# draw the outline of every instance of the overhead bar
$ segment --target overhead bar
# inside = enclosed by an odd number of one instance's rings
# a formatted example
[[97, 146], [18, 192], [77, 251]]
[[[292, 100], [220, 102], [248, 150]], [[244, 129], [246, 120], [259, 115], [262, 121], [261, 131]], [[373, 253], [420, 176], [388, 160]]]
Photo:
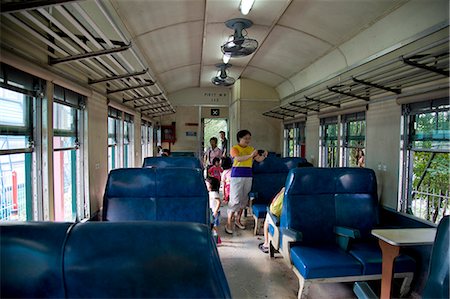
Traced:
[[[63, 37], [67, 37], [71, 38], [69, 35], [62, 31], [57, 28], [58, 27], [52, 26], [52, 30], [59, 36], [65, 38]], [[87, 37], [79, 34], [73, 34], [73, 36], [77, 37], [77, 38], [85, 43], [86, 43], [90, 40]], [[113, 45], [118, 46], [125, 46], [127, 45], [124, 41], [109, 40]], [[93, 39], [99, 43], [105, 44], [106, 42], [102, 38], [96, 37], [92, 37]]]
[[92, 80], [93, 79], [88, 79], [88, 84], [95, 84], [103, 82], [115, 80], [132, 77], [142, 75], [147, 73], [148, 69], [138, 72], [120, 75], [108, 77], [100, 79]]
[[269, 115], [269, 113], [275, 114], [277, 113], [270, 112], [266, 112], [262, 114], [265, 116], [270, 117], [278, 119], [280, 119], [284, 120], [284, 119], [283, 117], [279, 117], [274, 115]]
[[109, 90], [108, 89], [107, 94], [110, 94], [124, 91], [133, 90], [139, 88], [147, 87], [152, 86], [156, 83], [152, 82], [151, 83], [147, 83], [140, 85], [128, 87], [115, 90]]
[[360, 96], [352, 93], [340, 91], [341, 90], [337, 90], [335, 86], [331, 86], [333, 87], [327, 87], [327, 89], [331, 92], [332, 92], [348, 96], [356, 98], [367, 101], [370, 101], [370, 98], [368, 97]]
[[152, 107], [140, 110], [140, 112], [142, 112], [150, 110], [155, 110], [161, 108], [169, 107], [172, 105], [168, 104], [164, 104], [166, 105], [162, 105], [157, 107]]
[[423, 64], [418, 63], [406, 58], [403, 57], [401, 58], [404, 63], [414, 67], [423, 69], [449, 77], [450, 76], [450, 72], [431, 66], [430, 66]]
[[130, 99], [123, 99], [123, 103], [144, 99], [156, 97], [162, 95], [162, 93], [158, 93], [158, 94], [147, 95], [145, 96], [137, 97]]
[[301, 111], [286, 108], [284, 107], [278, 107], [281, 109], [285, 111], [287, 111], [292, 112], [297, 114], [302, 112], [299, 112]]
[[289, 105], [303, 109], [308, 110], [306, 111], [311, 111], [320, 112], [320, 109], [316, 109], [304, 106], [303, 106], [298, 105], [294, 104], [298, 102], [291, 102], [293, 103], [289, 103]]
[[373, 83], [352, 77], [352, 80], [355, 82], [360, 84], [369, 86], [387, 91], [392, 92], [396, 94], [400, 94], [401, 93], [401, 89], [396, 89], [384, 86], [374, 83]]
[[135, 110], [136, 109], [139, 109], [147, 106], [156, 105], [166, 103], [168, 102], [164, 100], [165, 101], [159, 101], [152, 103], [147, 103], [139, 105], [134, 105]]
[[43, 7], [51, 6], [61, 4], [77, 1], [75, 0], [45, 0], [47, 1], [41, 0], [26, 0], [28, 1], [14, 2], [8, 2], [4, 3], [3, 0], [0, 6], [0, 11], [2, 14], [5, 13], [19, 12], [19, 11], [35, 9]]
[[335, 107], [339, 108], [341, 107], [340, 104], [336, 104], [330, 103], [323, 101], [315, 99], [305, 96], [304, 97], [307, 101], [311, 101], [326, 105]]
[[68, 57], [60, 58], [49, 58], [49, 64], [52, 65], [74, 61], [91, 58], [104, 55], [125, 51], [131, 47], [131, 43], [129, 43], [129, 44], [125, 46], [102, 50], [86, 53], [74, 55]]

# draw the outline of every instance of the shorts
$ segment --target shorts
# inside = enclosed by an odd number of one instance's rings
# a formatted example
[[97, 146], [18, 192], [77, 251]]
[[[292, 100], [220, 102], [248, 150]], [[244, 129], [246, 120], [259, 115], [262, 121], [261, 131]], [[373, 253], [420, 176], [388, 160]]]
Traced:
[[211, 226], [214, 227], [218, 227], [220, 223], [220, 211], [218, 211], [218, 213], [216, 217], [214, 217], [214, 214], [212, 210], [210, 210], [211, 212]]
[[251, 190], [252, 182], [252, 177], [231, 177], [230, 186], [230, 195], [228, 205], [228, 213], [232, 212], [236, 212], [243, 209], [247, 206], [248, 202], [248, 195]]

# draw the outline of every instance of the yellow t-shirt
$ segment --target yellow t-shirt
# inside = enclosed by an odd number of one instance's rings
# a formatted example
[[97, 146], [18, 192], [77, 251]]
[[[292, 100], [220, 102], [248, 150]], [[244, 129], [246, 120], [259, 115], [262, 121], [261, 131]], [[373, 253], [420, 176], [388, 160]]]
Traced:
[[[231, 177], [251, 177], [252, 175], [252, 171], [251, 173], [252, 168], [253, 160], [252, 158], [247, 159], [247, 160], [239, 162], [235, 159], [234, 159], [232, 168]], [[238, 152], [238, 156], [243, 156], [252, 154], [254, 150], [254, 148], [250, 146], [244, 147], [239, 146], [241, 145], [236, 145], [232, 147], [231, 151], [232, 153], [236, 151]]]

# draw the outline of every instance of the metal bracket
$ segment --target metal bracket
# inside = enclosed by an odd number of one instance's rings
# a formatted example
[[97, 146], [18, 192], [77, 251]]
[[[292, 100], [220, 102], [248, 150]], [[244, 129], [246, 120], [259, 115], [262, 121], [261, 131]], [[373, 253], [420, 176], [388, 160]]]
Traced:
[[370, 98], [368, 97], [360, 96], [352, 93], [340, 91], [339, 89], [338, 91], [336, 86], [331, 86], [333, 87], [327, 87], [327, 89], [331, 92], [332, 92], [348, 96], [363, 100], [368, 101], [370, 101]]
[[322, 104], [335, 107], [339, 108], [341, 107], [340, 104], [336, 104], [330, 103], [323, 101], [315, 99], [305, 96], [304, 97], [307, 101], [311, 101], [316, 102], [320, 104]]
[[387, 91], [392, 92], [396, 94], [400, 94], [401, 93], [401, 89], [396, 89], [387, 87], [374, 83], [369, 82], [359, 79], [352, 77], [352, 80], [355, 82], [360, 84], [369, 86]]
[[74, 61], [79, 60], [87, 59], [99, 56], [111, 54], [113, 53], [125, 51], [131, 47], [131, 43], [129, 43], [129, 44], [125, 46], [102, 50], [86, 53], [74, 55], [66, 57], [60, 58], [55, 58], [49, 57], [49, 65], [53, 65], [61, 63], [66, 63]]
[[107, 94], [110, 94], [120, 92], [131, 90], [132, 90], [145, 87], [153, 86], [156, 83], [152, 82], [150, 83], [143, 84], [141, 85], [128, 87], [115, 90], [109, 90], [108, 89]]
[[[162, 95], [162, 93], [157, 93], [159, 94], [148, 95], [134, 98], [130, 99], [123, 99], [123, 103], [127, 103], [127, 102], [139, 100], [144, 99], [156, 97]], [[137, 108], [136, 106], [135, 108]]]
[[95, 84], [99, 83], [104, 82], [121, 79], [137, 76], [142, 75], [147, 73], [148, 69], [146, 69], [140, 72], [131, 73], [120, 75], [108, 77], [100, 79], [92, 80], [93, 79], [88, 79], [88, 84]]
[[423, 69], [439, 74], [449, 77], [450, 76], [450, 72], [431, 66], [430, 66], [423, 64], [418, 63], [406, 58], [402, 57], [401, 56], [401, 60], [406, 64], [414, 67]]

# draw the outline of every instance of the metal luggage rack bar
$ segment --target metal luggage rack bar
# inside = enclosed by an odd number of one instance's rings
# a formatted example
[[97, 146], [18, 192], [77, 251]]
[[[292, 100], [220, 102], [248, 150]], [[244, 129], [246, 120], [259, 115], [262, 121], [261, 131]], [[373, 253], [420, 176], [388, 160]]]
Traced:
[[[143, 108], [147, 105], [150, 107], [156, 103], [154, 99], [157, 95], [157, 103], [167, 103], [168, 111], [158, 111], [151, 113], [141, 110], [146, 116], [156, 116], [175, 111], [166, 97], [163, 90], [154, 78], [150, 69], [139, 55], [138, 51], [115, 22], [104, 5], [99, 1], [95, 1], [94, 13], [83, 4], [73, 1], [50, 1], [51, 6], [38, 3], [34, 5], [12, 5], [2, 12], [1, 27], [17, 36], [31, 36], [25, 40], [29, 45], [37, 46], [42, 53], [46, 53], [48, 57], [47, 63], [56, 68], [63, 67], [71, 69], [87, 77], [87, 84], [106, 84], [107, 94], [116, 93], [124, 104]], [[102, 28], [91, 17], [92, 13], [103, 18], [102, 23], [111, 25], [107, 31]]]
[[[447, 37], [434, 43], [404, 55], [399, 56], [386, 62], [375, 65], [364, 71], [356, 72], [356, 75], [348, 75], [342, 80], [341, 76], [345, 76], [344, 72], [329, 80], [329, 82], [340, 76], [340, 83], [324, 87], [317, 91], [307, 94], [308, 90], [301, 94], [294, 95], [289, 103], [275, 107], [263, 113], [263, 115], [284, 120], [294, 118], [300, 114], [306, 115], [310, 111], [320, 112], [322, 109], [330, 107], [340, 108], [342, 104], [349, 103], [368, 103], [375, 98], [381, 97], [387, 95], [396, 95], [401, 94], [403, 89], [414, 86], [435, 81], [444, 78], [449, 77], [449, 38]], [[290, 109], [289, 113], [285, 112]]]

